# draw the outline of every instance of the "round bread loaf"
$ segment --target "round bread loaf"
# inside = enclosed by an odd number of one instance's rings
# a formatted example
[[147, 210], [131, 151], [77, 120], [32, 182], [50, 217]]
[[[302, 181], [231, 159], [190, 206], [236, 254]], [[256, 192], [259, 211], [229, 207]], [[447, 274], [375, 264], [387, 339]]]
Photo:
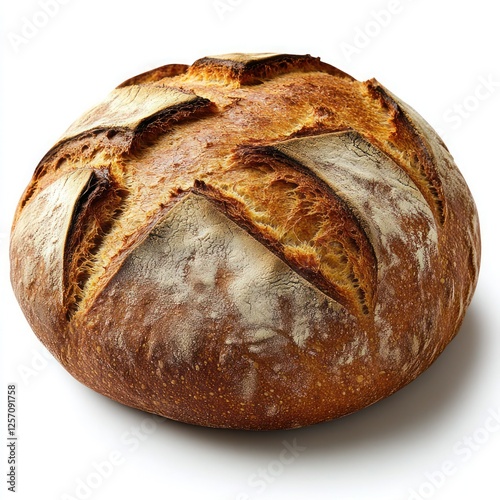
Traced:
[[441, 139], [419, 115], [375, 80], [360, 82], [314, 57], [265, 53], [215, 56], [198, 60], [192, 65], [167, 65], [127, 80], [73, 125], [41, 161], [17, 208], [11, 240], [11, 279], [16, 296], [33, 330], [60, 363], [80, 382], [121, 403], [176, 420], [207, 426], [247, 429], [276, 429], [303, 426], [349, 414], [389, 395], [419, 376], [435, 359], [458, 331], [476, 284], [480, 257], [480, 236], [476, 209], [468, 188]]

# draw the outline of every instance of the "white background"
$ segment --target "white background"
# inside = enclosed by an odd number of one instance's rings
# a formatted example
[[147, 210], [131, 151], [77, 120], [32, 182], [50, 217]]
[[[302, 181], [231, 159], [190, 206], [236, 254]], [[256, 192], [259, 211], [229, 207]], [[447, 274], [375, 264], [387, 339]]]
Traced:
[[[57, 0], [50, 18], [44, 16], [39, 0], [7, 0], [2, 3], [1, 30], [1, 123], [0, 244], [2, 384], [0, 388], [0, 497], [28, 500], [67, 499], [263, 499], [400, 500], [427, 498], [460, 500], [474, 498], [485, 500], [500, 498], [500, 320], [498, 298], [498, 216], [500, 80], [498, 12], [494, 1], [408, 0], [319, 1], [223, 0], [191, 0], [125, 2], [116, 0]], [[436, 363], [421, 377], [391, 398], [344, 419], [294, 431], [259, 433], [211, 430], [153, 418], [104, 398], [76, 382], [48, 354], [30, 330], [11, 292], [8, 275], [8, 235], [14, 208], [38, 161], [73, 121], [126, 78], [166, 63], [190, 63], [202, 56], [236, 51], [311, 53], [361, 79], [375, 78], [421, 113], [442, 134], [470, 186], [479, 208], [483, 242], [483, 258], [479, 286], [460, 332]], [[16, 495], [7, 491], [6, 392], [8, 383], [18, 384], [18, 478]], [[294, 455], [286, 451], [283, 441], [301, 450]], [[26, 25], [33, 21], [41, 26], [29, 29]], [[101, 464], [114, 458], [114, 465]]]

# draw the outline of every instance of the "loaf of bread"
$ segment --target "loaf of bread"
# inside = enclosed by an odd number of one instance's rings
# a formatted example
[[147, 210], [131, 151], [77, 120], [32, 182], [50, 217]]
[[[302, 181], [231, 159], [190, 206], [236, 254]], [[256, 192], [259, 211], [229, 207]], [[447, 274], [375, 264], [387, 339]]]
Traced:
[[35, 334], [74, 377], [91, 388], [124, 404], [183, 422], [223, 428], [260, 429], [294, 428], [346, 415], [386, 397], [414, 379], [432, 363], [458, 331], [476, 285], [480, 256], [479, 226], [474, 200], [446, 147], [430, 126], [412, 109], [375, 80], [361, 82], [312, 56], [237, 53], [203, 58], [190, 65], [167, 65], [129, 79], [72, 125], [38, 165], [16, 211], [11, 240], [11, 280], [18, 300]]

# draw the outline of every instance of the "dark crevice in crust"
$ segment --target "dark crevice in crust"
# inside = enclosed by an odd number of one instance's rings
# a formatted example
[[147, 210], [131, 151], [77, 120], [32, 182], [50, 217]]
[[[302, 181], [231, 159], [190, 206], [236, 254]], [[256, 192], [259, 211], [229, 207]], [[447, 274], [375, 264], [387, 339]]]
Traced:
[[188, 70], [189, 76], [226, 81], [235, 81], [243, 85], [252, 85], [259, 84], [266, 80], [271, 79], [279, 75], [294, 72], [318, 71], [339, 77], [354, 80], [351, 76], [311, 55], [270, 54], [268, 57], [259, 59], [238, 60], [224, 59], [224, 56], [205, 57], [196, 61]]
[[58, 143], [46, 153], [35, 169], [33, 176], [29, 185], [22, 197], [16, 213], [16, 220], [20, 212], [35, 194], [41, 189], [44, 189], [40, 185], [43, 178], [48, 174], [63, 169], [67, 164], [71, 164], [72, 160], [76, 160], [80, 163], [90, 163], [94, 154], [102, 154], [104, 152], [109, 152], [110, 157], [128, 149], [133, 139], [133, 134], [131, 130], [106, 129], [96, 129], [83, 133], [76, 137], [65, 140]]
[[336, 127], [326, 126], [322, 124], [317, 124], [309, 126], [303, 127], [300, 129], [287, 136], [284, 140], [296, 139], [300, 138], [311, 137], [328, 134], [335, 133], [346, 133], [354, 129], [346, 127]]
[[49, 171], [54, 171], [59, 169], [65, 162], [69, 162], [74, 157], [85, 160], [95, 151], [101, 152], [108, 150], [111, 152], [118, 152], [126, 150], [129, 146], [133, 138], [133, 131], [122, 128], [97, 128], [84, 132], [77, 136], [61, 141], [48, 151], [39, 163], [35, 170], [33, 177], [37, 182], [40, 179]]
[[95, 170], [92, 175], [86, 187], [82, 192], [74, 208], [71, 224], [66, 238], [63, 275], [64, 298], [63, 302], [66, 310], [66, 317], [69, 321], [78, 309], [85, 285], [92, 273], [94, 264], [93, 259], [98, 252], [106, 236], [122, 212], [128, 193], [121, 187], [116, 185], [111, 178], [107, 170]]
[[[319, 196], [328, 198], [329, 206], [337, 220], [348, 227], [347, 232], [344, 228], [336, 234], [333, 230], [322, 238], [329, 241], [328, 251], [335, 247], [336, 260], [332, 262], [332, 268], [339, 264], [338, 282], [325, 275], [318, 265], [318, 260], [308, 260], [307, 254], [295, 253], [292, 247], [263, 231], [249, 215], [247, 206], [230, 194], [200, 180], [195, 181], [193, 190], [209, 198], [222, 212], [265, 246], [296, 272], [328, 296], [342, 305], [359, 317], [367, 316], [373, 311], [376, 300], [377, 276], [377, 262], [374, 249], [364, 229], [345, 202], [322, 180], [312, 172], [278, 151], [265, 147], [241, 147], [235, 157], [235, 168], [273, 168], [272, 165], [278, 163], [308, 176]], [[285, 176], [273, 182], [288, 184], [291, 190], [298, 186]], [[336, 221], [332, 220], [332, 228]], [[307, 208], [304, 213], [307, 218]], [[318, 253], [320, 261], [322, 256]]]
[[82, 155], [81, 148], [97, 143], [99, 152], [110, 150], [114, 155], [127, 154], [144, 136], [151, 140], [151, 136], [163, 133], [176, 123], [192, 116], [198, 118], [199, 114], [215, 111], [215, 105], [206, 98], [199, 97], [195, 100], [187, 103], [183, 103], [166, 108], [144, 119], [133, 129], [125, 127], [99, 127], [87, 130], [75, 136], [70, 137], [59, 142], [48, 151], [39, 163], [34, 173], [34, 180], [40, 179], [50, 168], [54, 169], [65, 156], [68, 160], [76, 154], [80, 159]]
[[[372, 243], [362, 224], [361, 224], [356, 215], [342, 197], [338, 195], [331, 186], [326, 183], [314, 172], [299, 162], [287, 156], [287, 155], [271, 146], [255, 147], [251, 154], [260, 153], [289, 166], [296, 170], [309, 176], [315, 180], [313, 181], [329, 194], [330, 198], [342, 212], [341, 217], [348, 217], [344, 220], [344, 224], [350, 223], [353, 226], [350, 234], [346, 234], [343, 244], [348, 252], [355, 255], [359, 258], [361, 251], [361, 247], [363, 247], [365, 257], [369, 260], [368, 264], [369, 276], [362, 277], [351, 267], [349, 277], [357, 296], [358, 302], [363, 314], [367, 315], [373, 310], [376, 299], [377, 277], [378, 271], [376, 253]], [[328, 283], [327, 288], [331, 289], [334, 283]], [[306, 269], [304, 271], [307, 275], [310, 271]]]
[[57, 152], [67, 144], [72, 142], [86, 140], [95, 141], [97, 136], [105, 135], [100, 142], [100, 150], [110, 147], [114, 149], [114, 154], [127, 153], [131, 150], [136, 142], [146, 135], [150, 137], [151, 135], [163, 133], [176, 123], [191, 116], [198, 117], [198, 113], [214, 112], [215, 106], [210, 100], [202, 97], [198, 97], [194, 100], [189, 102], [167, 107], [144, 119], [133, 129], [126, 127], [99, 127], [87, 130], [76, 136], [70, 137], [56, 144], [45, 156], [40, 163], [37, 172], [43, 164], [48, 162]]
[[[422, 134], [418, 134], [418, 127], [401, 107], [384, 89], [376, 80], [366, 82], [368, 89], [374, 98], [379, 100], [385, 108], [390, 110], [395, 127], [393, 135], [396, 144], [405, 143], [407, 148], [402, 148], [390, 143], [396, 152], [407, 151], [410, 156], [408, 160], [412, 170], [405, 170], [429, 204], [434, 213], [439, 224], [443, 225], [446, 219], [446, 207], [445, 198], [440, 177], [436, 163], [436, 159], [431, 148]], [[398, 166], [405, 167], [390, 151], [385, 151]]]
[[146, 145], [150, 146], [160, 136], [165, 133], [179, 122], [187, 123], [193, 120], [197, 120], [204, 116], [216, 113], [216, 105], [208, 99], [199, 97], [196, 101], [189, 103], [169, 108], [155, 115], [149, 119], [143, 120], [136, 130], [126, 152], [127, 156], [137, 154], [140, 149]]
[[178, 122], [196, 119], [216, 111], [215, 105], [207, 99], [200, 97], [193, 102], [181, 104], [167, 108], [145, 119], [133, 130], [125, 128], [98, 128], [86, 131], [78, 135], [59, 142], [42, 158], [35, 170], [30, 184], [23, 195], [18, 209], [18, 213], [29, 201], [38, 190], [40, 180], [48, 173], [58, 170], [66, 163], [76, 158], [80, 162], [91, 162], [93, 154], [109, 152], [109, 156], [118, 158], [128, 155], [135, 155], [144, 147], [149, 146], [161, 135], [165, 133]]

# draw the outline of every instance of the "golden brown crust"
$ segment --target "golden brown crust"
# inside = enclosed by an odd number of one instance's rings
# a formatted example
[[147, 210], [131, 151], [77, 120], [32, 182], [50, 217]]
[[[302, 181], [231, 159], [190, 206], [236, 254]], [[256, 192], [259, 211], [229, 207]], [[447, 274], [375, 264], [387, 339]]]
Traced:
[[319, 71], [351, 80], [351, 77], [336, 68], [308, 55], [273, 54], [275, 53], [250, 54], [235, 53], [221, 56], [206, 57], [198, 60], [189, 67], [187, 76], [191, 79], [199, 79], [214, 82], [221, 82], [225, 84], [254, 85], [286, 73]]
[[200, 181], [194, 186], [211, 195], [215, 202], [223, 203], [223, 211], [286, 262], [297, 272], [329, 296], [345, 306], [367, 316], [372, 307], [376, 291], [377, 263], [373, 248], [363, 228], [344, 200], [325, 182], [314, 173], [293, 159], [281, 153], [279, 149], [270, 146], [248, 147], [239, 148], [232, 160], [233, 165], [225, 174], [224, 181], [233, 185], [237, 199], [229, 195], [228, 189], [221, 190]]
[[344, 415], [387, 396], [409, 382], [428, 367], [457, 332], [476, 285], [480, 255], [479, 226], [474, 202], [446, 147], [424, 120], [376, 81], [360, 82], [313, 57], [282, 54], [231, 54], [200, 59], [191, 66], [167, 65], [124, 81], [105, 101], [77, 120], [41, 161], [19, 204], [13, 227], [11, 246], [11, 274], [14, 291], [34, 331], [71, 374], [91, 388], [126, 404], [186, 422], [219, 427], [262, 429], [297, 427]]

